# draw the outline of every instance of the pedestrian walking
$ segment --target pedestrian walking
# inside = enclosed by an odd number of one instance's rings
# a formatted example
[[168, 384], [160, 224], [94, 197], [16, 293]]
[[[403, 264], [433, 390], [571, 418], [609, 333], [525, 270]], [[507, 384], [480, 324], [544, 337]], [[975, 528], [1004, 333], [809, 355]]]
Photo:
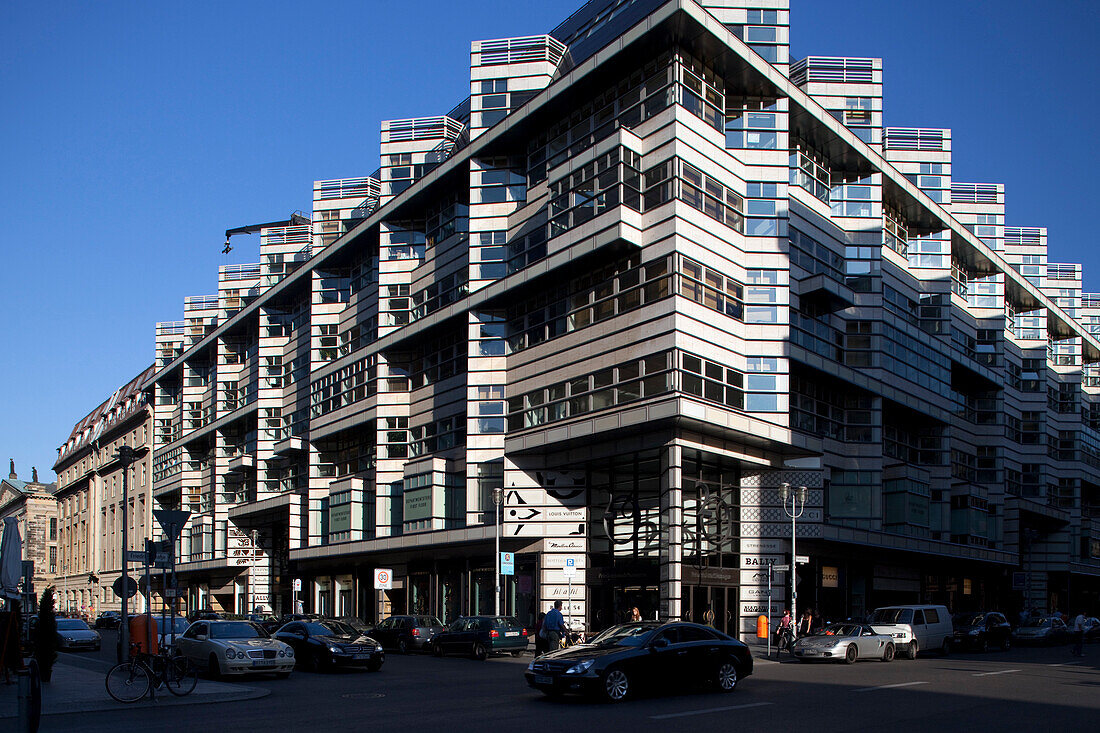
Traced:
[[548, 652], [548, 647], [544, 629], [545, 613], [539, 612], [534, 629], [535, 637], [535, 656], [539, 656]]
[[553, 652], [561, 647], [562, 638], [565, 631], [564, 619], [561, 612], [562, 606], [562, 600], [556, 600], [551, 609], [547, 612], [543, 622], [542, 630], [545, 634], [548, 649]]
[[799, 622], [797, 628], [797, 636], [800, 637], [810, 635], [813, 627], [813, 615], [811, 609], [807, 609], [803, 613], [802, 617]]
[[1073, 622], [1073, 631], [1075, 643], [1072, 652], [1074, 657], [1084, 657], [1084, 636], [1087, 622], [1085, 614], [1082, 610], [1075, 618]]
[[792, 641], [791, 637], [792, 633], [792, 621], [790, 609], [785, 609], [782, 617], [780, 620], [776, 630], [776, 640], [777, 654], [782, 651], [784, 647], [790, 648]]

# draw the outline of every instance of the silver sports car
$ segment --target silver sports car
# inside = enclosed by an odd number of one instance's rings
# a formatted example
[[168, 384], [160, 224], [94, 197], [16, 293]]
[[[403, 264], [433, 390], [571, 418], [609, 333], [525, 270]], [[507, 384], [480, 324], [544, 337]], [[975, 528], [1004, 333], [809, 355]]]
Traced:
[[854, 623], [842, 623], [827, 626], [809, 636], [799, 638], [794, 644], [793, 653], [800, 661], [817, 660], [843, 661], [850, 664], [860, 658], [877, 659], [888, 662], [894, 659], [895, 649], [891, 636], [876, 633], [869, 625]]

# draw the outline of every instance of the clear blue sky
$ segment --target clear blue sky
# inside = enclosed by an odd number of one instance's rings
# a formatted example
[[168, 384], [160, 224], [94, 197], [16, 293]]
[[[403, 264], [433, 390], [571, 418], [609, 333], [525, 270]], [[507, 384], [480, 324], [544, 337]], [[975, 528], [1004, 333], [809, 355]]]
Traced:
[[[225, 228], [278, 219], [311, 207], [311, 181], [365, 175], [377, 168], [379, 120], [444, 113], [467, 94], [470, 40], [545, 33], [581, 5], [580, 0], [520, 0], [365, 2], [4, 2], [0, 7], [1, 197], [8, 214], [0, 236], [0, 303], [6, 316], [0, 326], [0, 459], [14, 456], [22, 479], [37, 465], [43, 481], [55, 479], [49, 468], [73, 424], [153, 360], [155, 321], [181, 320], [183, 296], [215, 293], [218, 264], [257, 261], [258, 237], [237, 238], [228, 261], [220, 252]], [[936, 0], [915, 2], [792, 0], [792, 53], [883, 57], [886, 125], [953, 128], [955, 180], [1006, 183], [1009, 225], [1049, 226], [1052, 259], [1085, 263], [1085, 290], [1100, 290], [1100, 257], [1094, 244], [1097, 97], [1095, 52], [1100, 13], [1096, 3], [1064, 0], [1043, 2]]]

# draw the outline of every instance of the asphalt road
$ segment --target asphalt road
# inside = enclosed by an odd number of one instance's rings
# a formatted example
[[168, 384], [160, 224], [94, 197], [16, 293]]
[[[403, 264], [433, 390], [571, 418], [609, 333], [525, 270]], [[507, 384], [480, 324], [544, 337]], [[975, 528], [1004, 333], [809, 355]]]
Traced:
[[[755, 674], [741, 681], [736, 691], [727, 695], [707, 691], [643, 698], [612, 706], [575, 698], [552, 700], [527, 687], [522, 674], [530, 658], [495, 657], [484, 663], [464, 658], [388, 655], [382, 672], [344, 671], [326, 674], [294, 673], [288, 681], [266, 677], [244, 678], [242, 684], [271, 689], [271, 696], [257, 700], [158, 709], [148, 702], [122, 712], [45, 716], [41, 731], [110, 731], [151, 729], [171, 724], [187, 730], [280, 731], [315, 730], [474, 731], [518, 729], [529, 725], [541, 730], [584, 731], [598, 726], [633, 732], [649, 730], [702, 732], [776, 730], [851, 731], [957, 731], [1100, 730], [1100, 646], [1091, 644], [1084, 659], [1072, 658], [1069, 647], [924, 657], [888, 663], [865, 661], [852, 665], [757, 662]], [[110, 661], [113, 638], [106, 634], [103, 652], [66, 655], [66, 661], [97, 668]]]

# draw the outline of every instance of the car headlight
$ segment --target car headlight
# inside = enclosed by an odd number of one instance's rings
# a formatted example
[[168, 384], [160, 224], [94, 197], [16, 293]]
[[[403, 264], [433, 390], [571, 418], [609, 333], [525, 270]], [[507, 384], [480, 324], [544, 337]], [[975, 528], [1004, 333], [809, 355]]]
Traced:
[[329, 645], [328, 648], [331, 653], [336, 654], [341, 653], [342, 649], [341, 648], [334, 645]]
[[527, 671], [532, 672], [534, 671], [534, 661], [533, 661], [527, 666]]
[[238, 655], [236, 650], [230, 647], [225, 649], [225, 657], [230, 660], [236, 659]]
[[280, 658], [285, 657], [285, 651], [281, 649], [278, 651], [278, 655]]
[[577, 675], [584, 673], [594, 665], [594, 660], [588, 660], [576, 664], [567, 669], [564, 674]]
[[293, 657], [294, 655], [294, 651], [292, 647], [288, 647], [285, 652], [287, 657]]

